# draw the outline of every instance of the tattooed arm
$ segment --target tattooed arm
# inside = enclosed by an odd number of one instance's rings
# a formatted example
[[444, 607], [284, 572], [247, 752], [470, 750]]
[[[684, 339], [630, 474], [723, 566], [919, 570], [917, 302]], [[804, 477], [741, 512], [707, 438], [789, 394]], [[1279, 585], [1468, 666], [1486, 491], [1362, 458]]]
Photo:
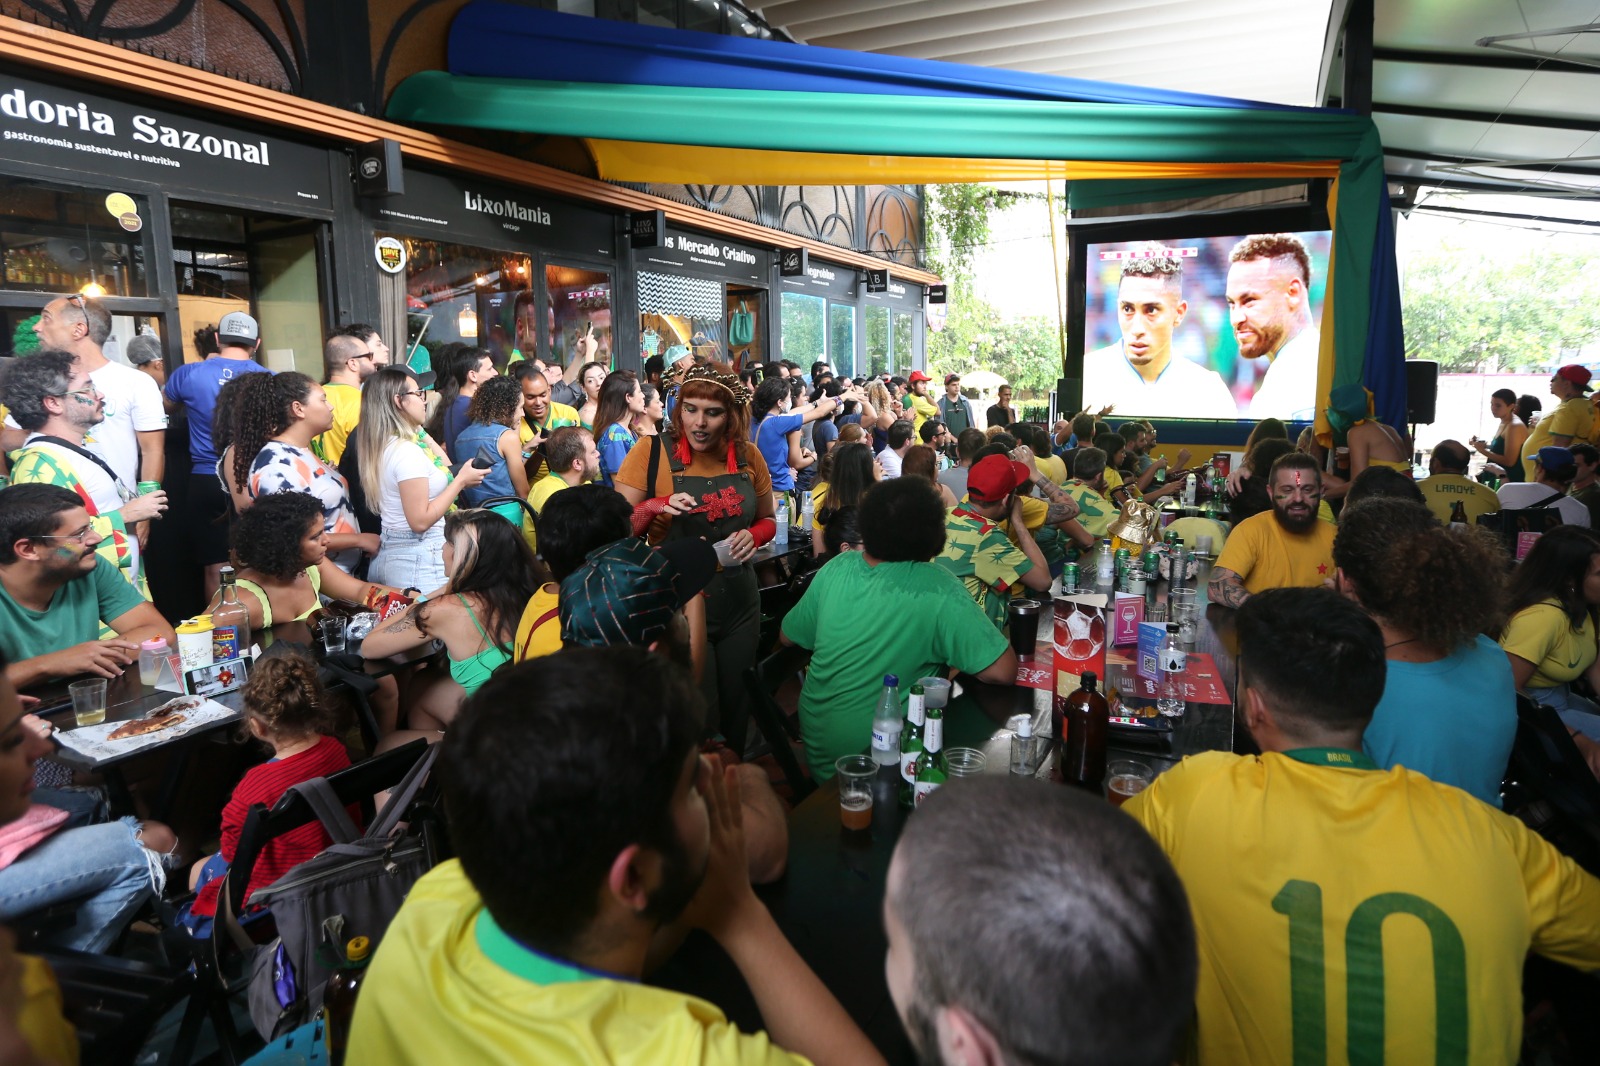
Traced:
[[1076, 518], [1081, 510], [1076, 500], [1048, 476], [1036, 471], [1032, 482], [1049, 504], [1044, 523], [1048, 525], [1061, 525]]
[[1251, 595], [1245, 587], [1241, 575], [1229, 569], [1213, 566], [1207, 591], [1210, 602], [1235, 609], [1243, 604]]
[[435, 638], [426, 628], [426, 608], [430, 605], [420, 601], [405, 608], [374, 629], [364, 640], [361, 651], [364, 658], [378, 659], [405, 652], [420, 646]]

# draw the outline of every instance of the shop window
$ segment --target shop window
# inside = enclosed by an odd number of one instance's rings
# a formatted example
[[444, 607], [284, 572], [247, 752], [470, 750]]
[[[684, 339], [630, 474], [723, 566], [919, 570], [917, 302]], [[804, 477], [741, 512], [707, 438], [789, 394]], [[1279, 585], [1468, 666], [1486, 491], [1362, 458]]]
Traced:
[[609, 367], [615, 369], [612, 309], [612, 281], [610, 272], [549, 263], [545, 269], [546, 280], [547, 324], [551, 357], [565, 367], [576, 351], [575, 341], [592, 329], [599, 345], [595, 358]]
[[[523, 254], [400, 236], [408, 252], [404, 278], [407, 345], [412, 366], [423, 368], [420, 351], [428, 352], [427, 366], [438, 369], [434, 356], [451, 343], [464, 343], [484, 347], [493, 354], [497, 364], [504, 367], [514, 350], [528, 356], [536, 351], [537, 321], [534, 311], [532, 267], [529, 258]], [[398, 284], [399, 274], [390, 276]]]
[[890, 351], [890, 309], [882, 306], [868, 306], [864, 307], [867, 371], [869, 377], [891, 372]]
[[892, 358], [895, 369], [894, 373], [901, 376], [907, 375], [914, 368], [913, 316], [910, 312], [893, 312]]
[[828, 311], [828, 323], [829, 329], [828, 346], [829, 360], [837, 375], [855, 377], [855, 345], [856, 313], [853, 306], [842, 304], [830, 304]]
[[638, 24], [671, 28], [677, 28], [678, 19], [677, 0], [637, 0], [636, 19]]
[[103, 189], [68, 188], [17, 178], [0, 178], [0, 289], [49, 293], [84, 292], [93, 295], [142, 297], [150, 295], [147, 275], [149, 206], [146, 198]]
[[643, 359], [660, 353], [668, 366], [693, 352], [706, 359], [721, 360], [726, 359], [724, 343], [726, 310], [722, 283], [683, 276], [640, 272], [637, 276], [641, 314], [641, 352]]
[[722, 3], [718, 0], [686, 0], [683, 11], [683, 29], [714, 33], [722, 33]]
[[170, 206], [180, 336], [185, 362], [201, 358], [193, 340], [196, 330], [217, 324], [228, 312], [243, 311], [258, 319], [262, 342], [255, 358], [274, 371], [296, 370], [320, 379], [323, 370], [322, 347], [327, 325], [319, 250], [325, 238], [326, 224], [319, 221], [175, 201]]
[[814, 361], [828, 359], [828, 341], [826, 324], [827, 304], [824, 297], [784, 291], [781, 298], [781, 331], [782, 357], [795, 363], [808, 370]]

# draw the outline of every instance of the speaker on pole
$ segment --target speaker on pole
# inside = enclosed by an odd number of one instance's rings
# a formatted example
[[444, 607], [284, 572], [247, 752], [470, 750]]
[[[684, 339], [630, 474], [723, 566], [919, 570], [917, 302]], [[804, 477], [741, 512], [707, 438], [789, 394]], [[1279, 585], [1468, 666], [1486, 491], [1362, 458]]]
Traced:
[[1425, 360], [1409, 360], [1405, 362], [1407, 387], [1407, 421], [1412, 425], [1431, 424], [1435, 421], [1439, 366], [1437, 362]]

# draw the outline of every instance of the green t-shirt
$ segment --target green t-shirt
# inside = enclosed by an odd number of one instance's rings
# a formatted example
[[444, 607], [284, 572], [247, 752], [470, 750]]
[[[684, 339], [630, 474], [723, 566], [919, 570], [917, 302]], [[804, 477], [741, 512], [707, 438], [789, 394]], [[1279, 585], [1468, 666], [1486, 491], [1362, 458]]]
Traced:
[[94, 570], [58, 588], [47, 611], [35, 611], [18, 604], [0, 585], [0, 649], [12, 663], [99, 639], [101, 621], [110, 622], [147, 601], [119, 574], [116, 567], [97, 556]]
[[[831, 779], [837, 757], [865, 751], [869, 747], [871, 721], [886, 673], [899, 677], [902, 702], [915, 680], [934, 674], [947, 665], [969, 673], [978, 673], [993, 664], [1009, 647], [1006, 639], [973, 600], [959, 580], [937, 563], [901, 562], [868, 564], [862, 552], [841, 553], [818, 572], [805, 594], [785, 618], [781, 630], [790, 641], [814, 652], [798, 704], [808, 759], [815, 780]], [[887, 617], [863, 620], [863, 606], [893, 605]]]
[[971, 596], [997, 628], [1005, 627], [1010, 588], [1035, 565], [1010, 539], [1001, 527], [959, 506], [947, 515], [945, 549], [935, 561], [961, 580]]

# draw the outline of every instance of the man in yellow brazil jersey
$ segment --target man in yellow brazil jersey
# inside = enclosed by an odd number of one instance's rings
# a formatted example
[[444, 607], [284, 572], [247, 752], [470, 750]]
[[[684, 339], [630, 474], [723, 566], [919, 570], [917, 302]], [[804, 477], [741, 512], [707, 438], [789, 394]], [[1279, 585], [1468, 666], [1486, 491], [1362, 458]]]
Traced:
[[1522, 823], [1458, 789], [1401, 767], [1382, 771], [1362, 753], [1362, 736], [1385, 686], [1385, 649], [1379, 627], [1358, 606], [1328, 589], [1284, 588], [1253, 595], [1237, 613], [1240, 663], [1239, 713], [1263, 755], [1211, 752], [1187, 758], [1122, 807], [1148, 829], [1175, 865], [1191, 900], [1201, 953], [1193, 1059], [1204, 1065], [1326, 1062], [1504, 1064], [1518, 1061], [1523, 1015], [1522, 974], [1528, 951], [1589, 972], [1600, 967], [1600, 883]]

